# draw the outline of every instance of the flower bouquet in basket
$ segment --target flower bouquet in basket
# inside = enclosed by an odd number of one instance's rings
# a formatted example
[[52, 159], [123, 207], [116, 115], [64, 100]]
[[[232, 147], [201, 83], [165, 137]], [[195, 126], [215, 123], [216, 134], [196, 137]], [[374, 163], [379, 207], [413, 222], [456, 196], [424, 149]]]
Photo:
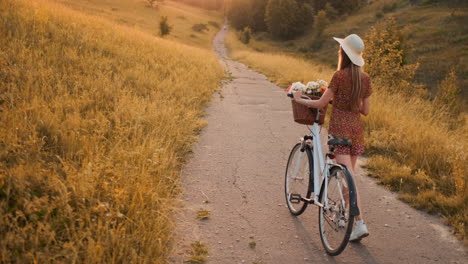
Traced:
[[[289, 86], [286, 91], [288, 94], [292, 94], [293, 91], [302, 91], [303, 95], [313, 100], [318, 100], [327, 89], [329, 84], [323, 80], [319, 80], [317, 81], [309, 81], [306, 86], [300, 82], [296, 82]], [[293, 109], [294, 121], [301, 124], [312, 125], [316, 117], [317, 109], [311, 108], [296, 102], [295, 100], [291, 100]], [[319, 125], [323, 124], [326, 113], [327, 106], [320, 111]]]
[[305, 85], [300, 82], [296, 82], [289, 86], [286, 91], [290, 94], [294, 91], [302, 91], [303, 94], [309, 97], [313, 96], [318, 97], [320, 98], [322, 94], [327, 90], [328, 84], [326, 81], [322, 80], [317, 80], [319, 81], [311, 81], [306, 84], [308, 85]]

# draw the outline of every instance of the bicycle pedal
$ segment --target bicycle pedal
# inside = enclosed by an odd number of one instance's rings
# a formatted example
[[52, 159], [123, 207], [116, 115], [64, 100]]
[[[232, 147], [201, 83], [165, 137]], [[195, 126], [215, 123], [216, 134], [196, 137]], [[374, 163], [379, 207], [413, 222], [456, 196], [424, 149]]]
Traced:
[[301, 203], [302, 199], [301, 195], [299, 194], [290, 194], [290, 195], [289, 199], [291, 203], [296, 204], [297, 204]]

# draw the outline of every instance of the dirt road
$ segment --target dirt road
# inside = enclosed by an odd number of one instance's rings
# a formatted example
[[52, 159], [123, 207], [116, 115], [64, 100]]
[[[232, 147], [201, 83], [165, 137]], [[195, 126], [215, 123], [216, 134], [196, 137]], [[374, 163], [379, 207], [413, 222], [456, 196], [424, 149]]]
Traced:
[[[292, 217], [285, 205], [284, 190], [284, 171], [289, 152], [300, 136], [307, 133], [306, 127], [294, 123], [292, 119], [291, 103], [282, 90], [268, 81], [266, 77], [227, 57], [224, 42], [225, 31], [221, 31], [214, 40], [215, 49], [224, 68], [233, 75], [233, 80], [225, 84], [220, 95], [216, 95], [207, 110], [207, 127], [203, 130], [192, 157], [182, 173], [182, 180], [185, 193], [183, 197], [185, 210], [178, 218], [177, 248], [172, 259], [173, 263], [181, 263], [188, 258], [186, 250], [191, 242], [201, 239], [209, 248], [208, 263], [266, 263], [270, 264], [313, 263], [467, 263], [467, 253], [463, 245], [452, 236], [449, 229], [437, 218], [413, 209], [396, 199], [396, 195], [378, 185], [360, 169], [355, 177], [364, 201], [364, 215], [371, 235], [360, 243], [351, 243], [339, 257], [329, 257], [323, 249], [318, 232], [318, 212], [316, 207], [310, 206], [302, 216]], [[210, 211], [210, 219], [202, 221], [196, 219], [196, 212], [202, 208]], [[255, 247], [248, 244], [255, 241]]]

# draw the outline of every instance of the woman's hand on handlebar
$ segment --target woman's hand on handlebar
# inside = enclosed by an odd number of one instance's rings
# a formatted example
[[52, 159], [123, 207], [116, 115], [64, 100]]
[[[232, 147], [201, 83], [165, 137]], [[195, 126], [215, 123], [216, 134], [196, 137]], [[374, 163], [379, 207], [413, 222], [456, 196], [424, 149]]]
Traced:
[[293, 91], [292, 94], [293, 94], [293, 98], [296, 100], [300, 99], [303, 95], [302, 91], [298, 90], [299, 91]]

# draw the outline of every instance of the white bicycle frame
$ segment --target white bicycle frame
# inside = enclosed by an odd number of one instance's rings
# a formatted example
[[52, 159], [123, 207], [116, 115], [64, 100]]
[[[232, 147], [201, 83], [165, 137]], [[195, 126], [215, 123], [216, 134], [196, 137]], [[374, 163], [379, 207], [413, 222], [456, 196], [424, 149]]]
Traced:
[[[319, 205], [319, 194], [321, 186], [321, 181], [322, 183], [324, 178], [325, 180], [324, 184], [328, 185], [328, 170], [326, 170], [322, 148], [320, 134], [320, 130], [318, 122], [314, 122], [312, 129], [311, 135], [313, 139], [313, 161], [314, 165], [313, 169], [314, 171], [313, 175], [314, 185], [314, 199], [315, 203]], [[323, 195], [327, 196], [327, 188], [325, 188], [325, 192]], [[325, 198], [325, 206], [328, 206], [327, 201]], [[317, 115], [319, 115], [319, 110], [317, 110]]]
[[[325, 160], [322, 148], [320, 133], [320, 128], [318, 124], [318, 118], [321, 110], [317, 109], [317, 117], [313, 125], [312, 130], [310, 136], [312, 137], [313, 147], [313, 167], [314, 195], [313, 200], [316, 205], [329, 209], [328, 203], [328, 199], [324, 199], [324, 204], [320, 204], [319, 198], [321, 183], [328, 187], [329, 169], [329, 165], [334, 165], [327, 156], [327, 163]], [[302, 152], [296, 161], [296, 165], [293, 174], [295, 179], [302, 160], [302, 155], [308, 155], [304, 152]], [[324, 188], [324, 192], [321, 196], [328, 197], [327, 188]], [[342, 204], [344, 204], [344, 198], [342, 192], [338, 192], [340, 193], [340, 199], [342, 200]], [[341, 184], [342, 183], [338, 182], [338, 187], [341, 191]]]

